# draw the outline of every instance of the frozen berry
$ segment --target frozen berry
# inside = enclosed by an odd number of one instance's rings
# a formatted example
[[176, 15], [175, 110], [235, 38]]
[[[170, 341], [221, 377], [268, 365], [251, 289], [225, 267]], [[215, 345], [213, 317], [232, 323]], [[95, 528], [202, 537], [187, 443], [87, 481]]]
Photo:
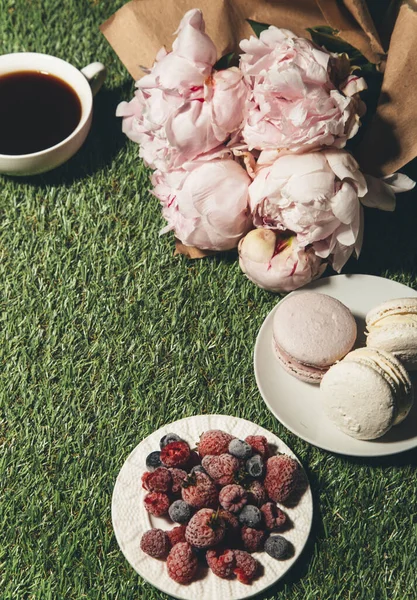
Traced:
[[170, 530], [166, 532], [168, 536], [170, 543], [172, 547], [176, 544], [180, 542], [185, 542], [185, 534], [186, 526], [184, 525], [179, 525]]
[[229, 444], [228, 448], [228, 452], [234, 456], [240, 459], [245, 459], [249, 458], [252, 454], [252, 449], [250, 445], [246, 442], [242, 440], [235, 438]]
[[181, 494], [184, 501], [191, 506], [198, 509], [206, 507], [213, 507], [217, 505], [218, 501], [218, 492], [215, 485], [208, 475], [204, 473], [197, 472], [190, 475], [183, 481]]
[[208, 565], [214, 574], [221, 578], [229, 578], [234, 575], [233, 571], [236, 565], [235, 555], [233, 551], [229, 549], [212, 549], [206, 551], [206, 558]]
[[162, 466], [162, 464], [160, 458], [160, 451], [152, 451], [146, 458], [146, 467], [148, 471], [152, 471], [161, 466]]
[[255, 454], [250, 458], [246, 462], [246, 469], [249, 475], [254, 478], [258, 478], [262, 476], [264, 468], [264, 466], [262, 458], [259, 454]]
[[267, 459], [270, 453], [268, 444], [267, 440], [265, 436], [257, 435], [247, 436], [244, 440], [251, 446], [253, 453], [259, 454], [263, 459]]
[[164, 467], [158, 467], [155, 471], [151, 472], [145, 472], [142, 476], [142, 484], [143, 488], [149, 491], [162, 492], [166, 493], [170, 491], [172, 486], [172, 478], [170, 473], [168, 469]]
[[141, 539], [140, 546], [143, 551], [150, 556], [156, 558], [165, 558], [169, 551], [170, 546], [170, 542], [168, 536], [165, 532], [160, 529], [155, 528], [145, 532]]
[[208, 508], [204, 508], [200, 510], [192, 517], [187, 526], [185, 535], [188, 542], [193, 546], [200, 548], [208, 548], [217, 544], [223, 539], [225, 532], [225, 523], [218, 513], [212, 509]]
[[266, 502], [268, 503], [263, 504], [260, 509], [263, 515], [266, 528], [270, 531], [282, 528], [287, 520], [286, 514], [275, 504], [271, 502]]
[[191, 507], [187, 503], [182, 500], [176, 500], [171, 504], [169, 508], [168, 513], [172, 521], [178, 523], [186, 523], [190, 520], [192, 512]]
[[181, 437], [174, 433], [168, 433], [162, 437], [159, 444], [161, 449], [161, 450], [168, 444], [175, 441], [182, 441]]
[[190, 456], [190, 448], [186, 441], [173, 441], [164, 446], [161, 452], [161, 461], [165, 467], [181, 467], [185, 465], [188, 461]]
[[266, 536], [266, 531], [262, 530], [255, 529], [244, 525], [241, 530], [241, 538], [245, 549], [249, 552], [254, 552], [262, 550]]
[[151, 514], [158, 517], [163, 515], [167, 513], [170, 504], [168, 496], [164, 493], [160, 492], [149, 492], [144, 499], [144, 505], [146, 510]]
[[278, 560], [288, 558], [291, 553], [292, 546], [290, 542], [283, 537], [279, 535], [273, 535], [268, 538], [265, 543], [264, 546], [265, 551], [272, 557]]
[[221, 505], [224, 509], [229, 511], [235, 513], [239, 512], [247, 502], [247, 493], [244, 488], [239, 485], [235, 484], [230, 484], [222, 488], [219, 494], [219, 501]]
[[259, 508], [253, 505], [245, 505], [239, 515], [239, 522], [243, 525], [254, 528], [258, 527], [260, 525], [262, 518], [262, 514]]
[[210, 430], [205, 432], [200, 436], [200, 440], [197, 445], [198, 447], [198, 452], [201, 457], [208, 455], [219, 455], [228, 452], [228, 448], [230, 441], [235, 437], [221, 430]]
[[198, 565], [197, 557], [195, 555], [191, 546], [188, 542], [178, 542], [171, 550], [168, 556], [167, 561], [168, 575], [175, 581], [181, 584], [186, 584], [191, 581], [197, 569]]
[[173, 494], [180, 494], [182, 487], [182, 483], [187, 477], [187, 473], [185, 470], [173, 467], [168, 469], [169, 473], [170, 472], [172, 480], [172, 486], [171, 490]]
[[202, 464], [208, 474], [216, 484], [223, 486], [233, 483], [235, 475], [239, 468], [240, 464], [237, 458], [227, 453], [225, 453], [217, 456], [207, 455], [202, 459]]
[[267, 501], [267, 494], [262, 482], [255, 479], [248, 484], [246, 488], [248, 496], [248, 503], [253, 504], [260, 507]]
[[198, 472], [205, 473], [206, 475], [206, 469], [205, 471], [204, 467], [200, 464], [195, 466], [191, 469], [190, 474], [192, 474]]
[[297, 486], [299, 479], [299, 472], [300, 474], [299, 464], [296, 460], [286, 455], [282, 454], [269, 458], [266, 467], [266, 474], [264, 484], [268, 495], [271, 500], [275, 502], [283, 502], [289, 498]]
[[258, 572], [259, 564], [250, 554], [244, 551], [238, 550], [234, 550], [236, 565], [234, 572], [238, 580], [242, 583], [249, 584], [254, 579]]

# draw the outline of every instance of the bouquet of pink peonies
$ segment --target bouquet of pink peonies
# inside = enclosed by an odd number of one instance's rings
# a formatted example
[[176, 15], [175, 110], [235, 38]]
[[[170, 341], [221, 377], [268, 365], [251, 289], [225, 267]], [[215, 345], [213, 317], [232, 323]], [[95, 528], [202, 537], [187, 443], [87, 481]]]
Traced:
[[384, 210], [395, 210], [395, 193], [411, 189], [415, 185], [406, 175], [396, 174], [380, 179], [362, 173], [355, 158], [343, 147], [358, 132], [366, 107], [359, 94], [367, 87], [364, 79], [343, 53], [335, 53], [286, 29], [263, 27], [258, 38], [253, 36], [240, 42], [241, 53], [236, 66], [219, 67], [216, 47], [206, 32], [201, 10], [191, 9], [183, 16], [171, 51], [160, 50], [153, 66], [136, 84], [137, 89], [133, 99], [118, 106], [117, 115], [123, 118], [123, 132], [140, 146], [139, 155], [152, 170], [153, 193], [159, 199], [167, 224], [162, 233], [172, 231], [183, 246], [206, 251], [223, 251], [238, 247], [241, 270], [257, 285], [276, 292], [293, 290], [320, 276], [329, 263], [338, 273], [352, 254], [359, 255], [363, 236], [363, 205]]

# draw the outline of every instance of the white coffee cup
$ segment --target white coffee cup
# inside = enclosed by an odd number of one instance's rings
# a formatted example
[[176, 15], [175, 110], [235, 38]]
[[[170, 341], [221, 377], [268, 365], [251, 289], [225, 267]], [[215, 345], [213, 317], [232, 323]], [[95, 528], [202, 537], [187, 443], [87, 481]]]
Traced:
[[40, 151], [28, 154], [14, 155], [0, 154], [0, 173], [11, 175], [33, 175], [48, 171], [64, 163], [77, 152], [85, 140], [91, 126], [93, 105], [93, 96], [97, 93], [104, 81], [106, 74], [106, 67], [101, 63], [95, 62], [79, 70], [69, 63], [57, 57], [39, 53], [24, 52], [0, 55], [0, 76], [21, 71], [45, 72], [59, 78], [67, 83], [76, 93], [81, 103], [81, 117], [77, 126], [71, 134], [63, 140], [55, 145]]

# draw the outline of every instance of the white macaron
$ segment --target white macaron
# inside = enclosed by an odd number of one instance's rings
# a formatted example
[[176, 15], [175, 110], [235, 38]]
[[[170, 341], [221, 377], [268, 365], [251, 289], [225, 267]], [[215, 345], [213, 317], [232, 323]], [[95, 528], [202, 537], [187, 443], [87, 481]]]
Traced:
[[320, 386], [323, 410], [330, 420], [342, 431], [348, 435], [357, 439], [370, 440], [378, 438], [385, 434], [393, 425], [397, 425], [405, 419], [409, 412], [413, 403], [413, 386], [406, 369], [395, 356], [385, 351], [372, 348], [360, 348], [351, 352], [341, 361], [332, 366], [322, 379]]
[[367, 346], [384, 350], [393, 353], [404, 365], [409, 370], [417, 370], [417, 298], [401, 298], [387, 301], [381, 304], [369, 311], [366, 317], [367, 333]]

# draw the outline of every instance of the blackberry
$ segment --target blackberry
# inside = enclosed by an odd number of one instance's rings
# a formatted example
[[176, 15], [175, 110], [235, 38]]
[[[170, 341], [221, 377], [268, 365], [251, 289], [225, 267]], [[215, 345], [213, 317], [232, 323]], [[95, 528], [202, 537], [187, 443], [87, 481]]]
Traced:
[[237, 458], [241, 459], [245, 459], [249, 458], [252, 454], [252, 447], [246, 442], [236, 438], [230, 441], [228, 448], [228, 452]]
[[162, 465], [160, 458], [160, 451], [152, 451], [146, 458], [146, 466], [149, 471], [154, 471], [154, 470]]
[[251, 505], [244, 506], [239, 515], [239, 522], [243, 525], [245, 525], [251, 528], [256, 528], [261, 524], [262, 518], [262, 514], [260, 510], [255, 505]]
[[182, 437], [181, 439], [177, 434], [173, 433], [169, 433], [162, 437], [159, 444], [160, 444], [160, 449], [162, 449], [169, 443], [176, 441], [182, 441]]
[[269, 536], [264, 545], [264, 550], [272, 557], [278, 560], [284, 559], [290, 556], [292, 547], [291, 543], [283, 537], [279, 535]]
[[259, 454], [254, 455], [246, 461], [246, 469], [249, 475], [254, 478], [258, 478], [262, 476], [264, 468], [264, 464], [262, 459]]
[[172, 521], [181, 524], [186, 523], [190, 520], [192, 512], [191, 513], [191, 508], [187, 503], [182, 500], [176, 500], [169, 506], [168, 513]]

